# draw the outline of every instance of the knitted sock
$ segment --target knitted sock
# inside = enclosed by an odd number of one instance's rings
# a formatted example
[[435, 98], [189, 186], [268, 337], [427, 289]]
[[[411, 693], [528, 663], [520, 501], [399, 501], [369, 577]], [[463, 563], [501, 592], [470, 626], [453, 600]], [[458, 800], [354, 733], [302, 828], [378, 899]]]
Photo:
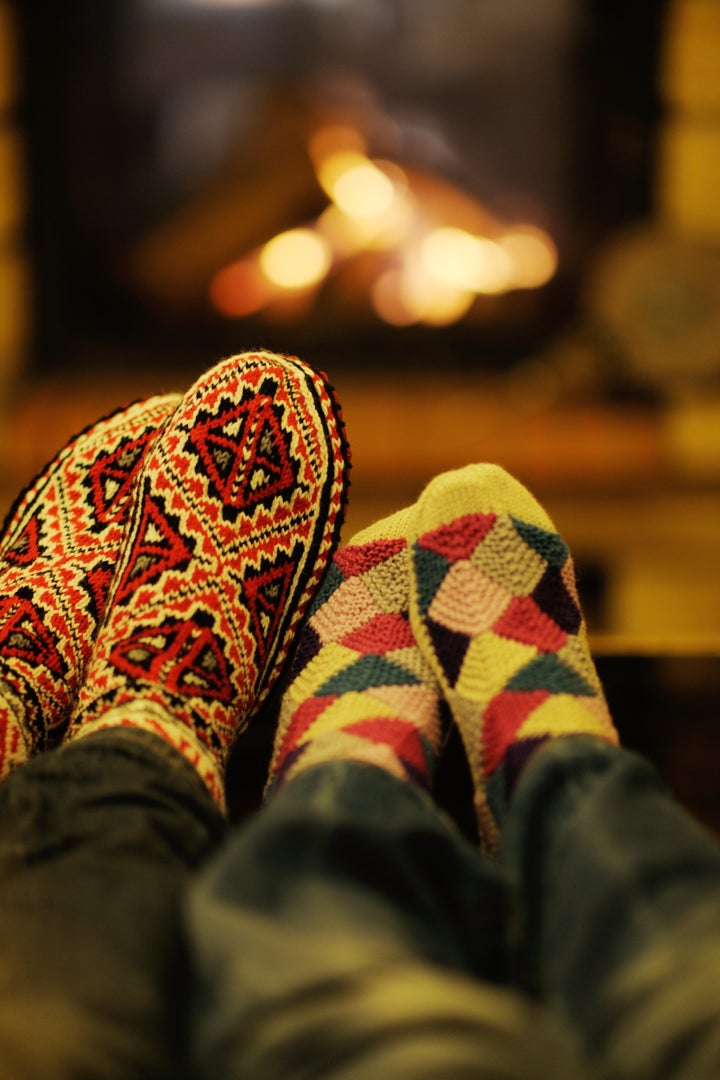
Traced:
[[297, 360], [259, 352], [225, 360], [203, 376], [185, 396], [149, 453], [138, 480], [130, 526], [118, 562], [108, 607], [69, 733], [70, 739], [120, 724], [154, 732], [181, 752], [198, 771], [221, 807], [224, 803], [223, 770], [230, 746], [271, 688], [333, 552], [345, 510], [346, 450], [339, 409], [321, 376]]
[[415, 635], [443, 690], [461, 734], [472, 773], [481, 843], [488, 853], [496, 851], [499, 841], [498, 819], [529, 756], [548, 738], [575, 734], [593, 734], [615, 743], [617, 738], [590, 653], [579, 605], [571, 555], [547, 514], [525, 488], [496, 465], [475, 465], [438, 477], [426, 488], [415, 508], [412, 522], [410, 619]]
[[102, 420], [72, 440], [19, 496], [6, 518], [0, 538], [0, 779], [32, 754], [60, 742], [105, 608], [112, 572], [123, 535], [133, 483], [143, 457], [161, 425], [178, 402], [178, 396], [162, 396], [133, 404]]
[[269, 777], [269, 792], [304, 768], [330, 760], [352, 759], [377, 765], [399, 777], [413, 779], [429, 789], [441, 737], [440, 694], [429, 667], [419, 651], [408, 622], [409, 589], [406, 540], [409, 511], [402, 511], [355, 536], [334, 558], [328, 577], [313, 603], [311, 616], [301, 633], [293, 662], [290, 684], [283, 697]]

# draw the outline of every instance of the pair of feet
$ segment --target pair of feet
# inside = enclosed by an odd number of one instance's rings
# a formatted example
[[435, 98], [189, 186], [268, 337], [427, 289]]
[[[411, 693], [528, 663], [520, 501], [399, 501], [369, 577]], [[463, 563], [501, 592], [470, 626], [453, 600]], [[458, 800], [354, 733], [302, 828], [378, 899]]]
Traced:
[[71, 442], [16, 501], [0, 538], [0, 777], [35, 753], [110, 726], [129, 726], [153, 732], [175, 746], [197, 770], [222, 807], [224, 765], [231, 743], [263, 701], [282, 665], [339, 538], [347, 486], [347, 450], [338, 407], [323, 377], [297, 360], [258, 352], [223, 361], [198, 380], [184, 397], [166, 395], [135, 404], [98, 423]]
[[525, 488], [496, 465], [472, 465], [433, 479], [415, 504], [361, 533], [336, 554], [299, 637], [290, 684], [283, 699], [270, 774], [270, 791], [304, 768], [338, 757], [368, 762], [430, 789], [443, 738], [442, 719], [446, 703], [460, 731], [471, 773], [481, 848], [489, 855], [497, 854], [500, 841], [499, 819], [529, 758], [551, 738], [581, 734], [618, 742], [589, 649], [569, 551], [547, 514]]
[[496, 466], [475, 466], [436, 478], [412, 507], [363, 532], [333, 556], [342, 522], [347, 488], [348, 454], [338, 407], [323, 377], [297, 360], [261, 353], [231, 358], [213, 368], [185, 394], [141, 402], [92, 427], [66, 447], [17, 501], [0, 536], [0, 777], [35, 752], [116, 725], [145, 729], [170, 742], [194, 766], [222, 807], [224, 765], [232, 742], [264, 700], [297, 640], [291, 680], [283, 700], [271, 770], [271, 788], [311, 765], [342, 756], [367, 761], [430, 787], [441, 740], [441, 702], [445, 699], [461, 732], [472, 774], [482, 844], [489, 853], [497, 849], [497, 825], [488, 803], [506, 796], [529, 754], [548, 737], [582, 732], [617, 740], [586, 643], [569, 552], [546, 514], [524, 488]]

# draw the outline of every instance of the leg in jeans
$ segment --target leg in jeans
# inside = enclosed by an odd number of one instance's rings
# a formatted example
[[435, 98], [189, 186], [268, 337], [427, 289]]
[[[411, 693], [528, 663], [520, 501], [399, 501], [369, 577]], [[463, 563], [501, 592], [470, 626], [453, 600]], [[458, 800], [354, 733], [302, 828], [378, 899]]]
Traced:
[[194, 976], [193, 1075], [204, 1080], [220, 1076], [225, 1080], [309, 1077], [356, 1080], [372, 1075], [407, 1080], [422, 1078], [538, 1078], [554, 1073], [568, 1078], [581, 1075], [565, 1041], [525, 999], [505, 988], [505, 887], [500, 871], [482, 858], [418, 787], [363, 761], [332, 760], [301, 771], [281, 788], [251, 823], [229, 840], [192, 889], [186, 915]]
[[[0, 603], [0, 776], [21, 765], [6, 781], [0, 800], [4, 832], [0, 846], [0, 920], [7, 966], [5, 1020], [25, 1010], [23, 1049], [41, 1054], [43, 1044], [27, 1039], [30, 995], [36, 1012], [58, 1017], [53, 1038], [66, 1041], [66, 1054], [58, 1049], [48, 1076], [159, 1076], [167, 1066], [169, 1005], [178, 1002], [173, 974], [179, 962], [175, 901], [191, 867], [207, 853], [223, 806], [225, 760], [235, 737], [268, 695], [334, 547], [344, 511], [347, 454], [338, 407], [323, 377], [297, 360], [259, 352], [225, 360], [199, 379], [185, 396], [139, 412], [130, 431], [100, 424], [58, 456], [13, 511], [0, 547], [4, 564], [0, 592], [13, 598]], [[70, 745], [22, 765], [22, 761], [63, 739]], [[40, 1059], [15, 1075], [42, 1075]]]
[[299, 639], [290, 684], [283, 698], [272, 763], [268, 802], [252, 824], [229, 843], [193, 892], [188, 909], [188, 926], [196, 973], [194, 1057], [198, 1077], [325, 1077], [346, 1080], [372, 1075], [400, 1077], [543, 1076], [567, 1055], [525, 1001], [501, 988], [505, 959], [505, 889], [499, 869], [485, 862], [437, 810], [428, 794], [441, 741], [441, 694], [410, 630], [408, 617], [407, 512], [402, 511], [356, 537], [336, 555]]
[[608, 1061], [612, 1074], [621, 1077], [684, 1078], [696, 1080], [717, 1076], [720, 1069], [720, 995], [717, 972], [720, 961], [720, 845], [677, 804], [652, 768], [639, 756], [591, 739], [562, 739], [540, 751], [521, 780], [510, 807], [505, 853], [518, 894], [518, 945], [525, 975], [541, 996], [569, 1019], [592, 1052]]
[[225, 831], [225, 823], [201, 780], [177, 753], [152, 735], [124, 730], [103, 733], [39, 756], [12, 774], [0, 787], [0, 1076], [47, 1080], [134, 1080], [178, 1075], [181, 1051], [183, 1001], [186, 990], [179, 927], [179, 902], [193, 871], [214, 850]]
[[716, 1076], [720, 1059], [720, 1002], [715, 974], [720, 953], [720, 855], [717, 844], [672, 801], [649, 766], [620, 748], [588, 646], [569, 550], [544, 510], [520, 484], [496, 467], [481, 464], [439, 477], [423, 492], [412, 517], [410, 621], [424, 656], [432, 667], [462, 734], [473, 777], [481, 838], [487, 851], [497, 850], [509, 804], [506, 857], [518, 894], [518, 933], [535, 989], [574, 1025], [586, 1047], [616, 1077]]

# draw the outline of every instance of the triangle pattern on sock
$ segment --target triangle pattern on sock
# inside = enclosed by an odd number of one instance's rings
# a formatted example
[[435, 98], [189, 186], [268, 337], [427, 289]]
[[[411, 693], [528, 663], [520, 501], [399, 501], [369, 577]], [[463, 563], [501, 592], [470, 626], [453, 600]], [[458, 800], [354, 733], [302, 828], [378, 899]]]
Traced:
[[363, 691], [375, 686], [390, 685], [413, 685], [419, 681], [417, 677], [403, 667], [382, 656], [371, 654], [362, 656], [347, 667], [331, 676], [316, 692], [316, 696], [338, 695], [353, 691]]
[[315, 595], [311, 604], [310, 611], [311, 615], [329, 599], [329, 598], [343, 583], [345, 579], [333, 560], [328, 569], [325, 577]]
[[336, 552], [334, 560], [344, 577], [348, 577], [363, 574], [405, 550], [406, 542], [404, 538], [379, 538], [364, 544], [350, 545]]
[[160, 680], [169, 691], [184, 695], [229, 702], [232, 698], [232, 687], [222, 646], [208, 626], [200, 625], [192, 620], [169, 620], [157, 627], [143, 627], [114, 647], [110, 655], [110, 660], [118, 671], [132, 678], [155, 682]]
[[494, 512], [487, 513], [477, 512], [457, 518], [449, 525], [443, 525], [422, 535], [418, 542], [424, 548], [443, 556], [451, 562], [470, 557], [479, 543], [483, 540], [491, 530], [497, 518]]
[[380, 613], [369, 622], [365, 623], [342, 638], [341, 644], [360, 653], [384, 654], [397, 649], [413, 647], [416, 642], [407, 618], [399, 614], [387, 613]]
[[410, 768], [414, 775], [426, 776], [427, 770], [427, 756], [417, 727], [411, 722], [396, 718], [379, 718], [358, 721], [345, 726], [344, 730], [374, 743], [388, 745], [405, 766]]
[[196, 420], [186, 445], [195, 451], [201, 472], [208, 478], [210, 490], [223, 504], [225, 509], [250, 509], [262, 503], [269, 504], [275, 496], [287, 494], [296, 484], [296, 472], [289, 452], [288, 435], [284, 432], [271, 400], [259, 394], [228, 408]]
[[506, 690], [546, 690], [552, 693], [561, 693], [582, 696], [595, 696], [596, 691], [571, 667], [552, 653], [540, 655], [521, 668], [507, 684]]
[[255, 403], [260, 415], [255, 418], [256, 434], [253, 459], [254, 469], [248, 470], [245, 484], [239, 490], [239, 502], [242, 507], [262, 502], [268, 505], [276, 495], [286, 495], [296, 484], [296, 471], [288, 450], [286, 434], [283, 430], [270, 401]]
[[259, 664], [261, 668], [266, 664], [271, 644], [277, 639], [277, 629], [287, 612], [288, 600], [297, 563], [292, 557], [278, 558], [271, 566], [247, 573], [243, 583], [243, 594], [247, 603]]
[[56, 676], [63, 676], [66, 671], [66, 665], [56, 646], [53, 634], [49, 632], [45, 625], [42, 614], [27, 597], [15, 596], [0, 599], [0, 653], [7, 658], [13, 657], [25, 661], [29, 664], [43, 666]]
[[124, 640], [117, 643], [110, 652], [110, 661], [119, 672], [134, 679], [153, 680], [159, 676], [165, 656], [172, 653], [180, 631], [184, 623], [172, 620], [157, 627], [141, 627]]
[[494, 633], [506, 638], [530, 645], [536, 645], [541, 652], [555, 652], [567, 642], [567, 635], [548, 614], [543, 611], [531, 597], [514, 597], [492, 628]]
[[101, 620], [106, 606], [110, 585], [113, 577], [114, 569], [111, 563], [103, 560], [94, 565], [84, 574], [79, 583], [89, 597], [94, 618], [97, 623]]
[[517, 518], [511, 515], [511, 519], [518, 534], [527, 545], [541, 555], [548, 565], [556, 569], [561, 569], [569, 555], [569, 547], [558, 533], [546, 530]]
[[432, 602], [452, 564], [446, 557], [423, 547], [420, 542], [415, 542], [412, 549], [413, 571], [414, 581], [417, 587], [417, 603], [421, 616], [425, 617]]
[[494, 771], [504, 757], [509, 745], [513, 743], [516, 733], [528, 716], [538, 708], [550, 695], [550, 691], [546, 689], [522, 690], [510, 690], [506, 689], [492, 699], [485, 710], [483, 721], [483, 770], [487, 776]]
[[42, 557], [47, 553], [41, 542], [40, 535], [40, 526], [37, 518], [33, 516], [10, 548], [2, 556], [3, 560], [17, 566], [23, 567], [31, 565], [35, 560]]
[[429, 634], [433, 650], [441, 666], [450, 686], [454, 687], [458, 679], [471, 640], [468, 635], [455, 631], [427, 617], [424, 624]]
[[123, 441], [110, 453], [103, 453], [88, 468], [83, 482], [88, 489], [90, 502], [94, 514], [96, 526], [104, 526], [123, 517], [123, 508], [132, 491], [137, 467], [146, 449], [149, 439], [157, 433], [151, 429], [138, 438]]
[[229, 705], [235, 697], [223, 645], [209, 627], [186, 623], [180, 637], [181, 650], [174, 666], [165, 676], [165, 684], [170, 690], [186, 696], [217, 700]]
[[206, 414], [197, 418], [187, 441], [186, 449], [194, 449], [199, 470], [208, 478], [213, 493], [223, 502], [228, 502], [235, 477], [242, 465], [248, 428], [251, 423], [251, 411], [247, 402], [240, 402], [234, 409]]
[[337, 700], [337, 695], [328, 697], [311, 697], [300, 703], [294, 713], [291, 721], [283, 735], [280, 751], [280, 756], [284, 758], [288, 753], [292, 753], [292, 747], [300, 741], [305, 734], [313, 725], [320, 715]]
[[180, 536], [177, 519], [165, 513], [159, 502], [148, 497], [144, 500], [142, 518], [135, 532], [133, 546], [114, 599], [120, 603], [130, 598], [139, 587], [155, 580], [167, 571], [184, 569], [189, 563], [194, 547], [193, 539]]
[[532, 598], [541, 610], [545, 612], [564, 632], [576, 635], [582, 622], [582, 617], [579, 607], [570, 593], [564, 581], [560, 570], [553, 566], [548, 567], [532, 593]]

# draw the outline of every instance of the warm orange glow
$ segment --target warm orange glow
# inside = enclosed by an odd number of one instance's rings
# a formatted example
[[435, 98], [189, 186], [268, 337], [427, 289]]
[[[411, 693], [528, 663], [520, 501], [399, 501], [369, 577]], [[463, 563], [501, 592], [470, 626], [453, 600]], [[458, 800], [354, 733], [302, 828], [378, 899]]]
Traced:
[[341, 151], [330, 155], [319, 162], [317, 168], [319, 182], [330, 198], [349, 216], [362, 220], [377, 218], [387, 212], [396, 196], [396, 189], [392, 179], [364, 155], [355, 151]]
[[330, 198], [334, 198], [334, 190], [339, 179], [348, 172], [367, 163], [368, 159], [364, 153], [354, 149], [340, 149], [317, 159], [315, 163], [318, 180], [324, 191]]
[[510, 260], [512, 287], [519, 288], [537, 288], [547, 283], [555, 274], [558, 264], [558, 254], [552, 239], [541, 229], [531, 226], [519, 226], [509, 231], [499, 240], [499, 244]]
[[263, 248], [260, 254], [260, 265], [264, 274], [274, 284], [286, 289], [297, 289], [306, 288], [316, 284], [324, 278], [328, 271], [331, 263], [331, 253], [329, 245], [325, 238], [313, 230], [300, 228], [281, 233], [268, 242]]
[[367, 249], [383, 251], [401, 247], [411, 234], [415, 223], [415, 210], [411, 199], [404, 194], [393, 199], [386, 212], [376, 217], [365, 219], [348, 215], [333, 203], [321, 214], [317, 224], [320, 231], [328, 240], [335, 252], [342, 257], [347, 258]]
[[222, 314], [228, 317], [244, 317], [255, 313], [263, 307], [268, 297], [267, 287], [254, 260], [246, 259], [231, 264], [214, 275], [209, 287], [209, 298], [214, 307]]
[[371, 297], [374, 310], [383, 321], [393, 326], [407, 326], [417, 322], [417, 317], [407, 306], [404, 296], [402, 270], [394, 269], [386, 272], [375, 281], [371, 291]]
[[435, 326], [449, 325], [461, 319], [468, 311], [475, 299], [473, 293], [442, 281], [434, 275], [427, 272], [421, 260], [408, 258], [404, 267], [402, 283], [402, 299], [407, 308], [415, 317], [416, 321]]
[[355, 165], [339, 176], [333, 187], [333, 199], [347, 215], [365, 220], [378, 217], [388, 210], [395, 196], [395, 190], [392, 181], [373, 164], [369, 161]]
[[308, 153], [317, 166], [327, 159], [342, 152], [353, 152], [363, 156], [367, 148], [365, 139], [361, 133], [351, 126], [340, 124], [333, 124], [318, 128], [310, 137], [308, 144]]
[[421, 255], [425, 269], [444, 284], [458, 290], [489, 294], [504, 291], [510, 284], [511, 263], [509, 257], [499, 245], [488, 239], [475, 236], [462, 229], [454, 227], [442, 227], [429, 232], [422, 243]]

